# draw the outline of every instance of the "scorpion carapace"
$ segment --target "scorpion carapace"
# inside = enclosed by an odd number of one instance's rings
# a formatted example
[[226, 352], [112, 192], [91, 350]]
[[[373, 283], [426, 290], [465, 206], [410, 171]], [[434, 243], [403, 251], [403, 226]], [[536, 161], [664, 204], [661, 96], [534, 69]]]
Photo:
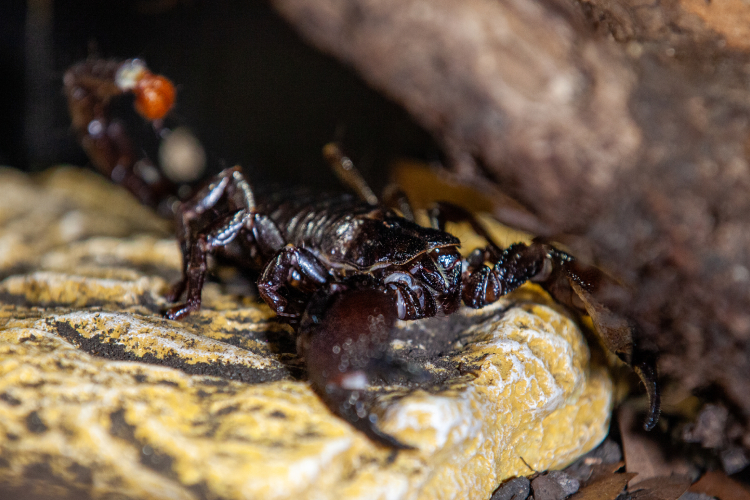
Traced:
[[[325, 155], [361, 195], [323, 196], [300, 191], [259, 196], [237, 167], [224, 170], [201, 188], [177, 202], [177, 187], [157, 172], [142, 173], [143, 165], [154, 166], [148, 159], [138, 155], [122, 125], [111, 114], [111, 101], [120, 95], [134, 93], [138, 113], [158, 126], [174, 100], [174, 87], [163, 77], [151, 74], [139, 59], [122, 62], [91, 60], [77, 64], [66, 71], [64, 84], [75, 131], [96, 168], [125, 186], [143, 202], [174, 215], [183, 259], [183, 276], [167, 296], [173, 303], [186, 293], [186, 301], [167, 310], [166, 317], [177, 320], [199, 309], [209, 254], [219, 255], [257, 273], [260, 296], [279, 315], [298, 328], [298, 354], [304, 358], [311, 384], [332, 411], [381, 444], [396, 448], [409, 447], [378, 429], [375, 417], [364, 402], [370, 376], [393, 371], [413, 380], [423, 375], [390, 359], [385, 350], [394, 321], [452, 314], [462, 303], [477, 309], [493, 302], [529, 280], [541, 284], [557, 301], [590, 317], [605, 346], [632, 366], [646, 386], [651, 404], [644, 427], [653, 428], [659, 416], [659, 395], [654, 354], [636, 347], [637, 324], [621, 314], [623, 301], [614, 299], [623, 288], [597, 268], [585, 264], [540, 239], [529, 245], [518, 243], [501, 250], [471, 213], [452, 205], [440, 204], [431, 212], [432, 228], [416, 224], [407, 205], [401, 215], [381, 205], [335, 144], [326, 146]], [[467, 221], [489, 243], [463, 259], [459, 253], [460, 241], [443, 229], [448, 221]]]

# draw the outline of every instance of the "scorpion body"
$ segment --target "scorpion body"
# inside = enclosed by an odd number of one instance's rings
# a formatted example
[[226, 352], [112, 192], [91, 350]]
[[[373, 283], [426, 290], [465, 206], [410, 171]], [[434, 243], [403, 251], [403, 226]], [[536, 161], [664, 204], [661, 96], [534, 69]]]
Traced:
[[[181, 204], [178, 209], [178, 232], [186, 265], [185, 277], [173, 290], [171, 297], [176, 300], [187, 287], [188, 298], [185, 304], [167, 313], [175, 320], [199, 307], [201, 285], [190, 281], [190, 275], [204, 274], [205, 254], [215, 252], [260, 273], [258, 285], [261, 296], [277, 313], [293, 322], [298, 322], [312, 291], [329, 282], [338, 282], [355, 275], [367, 275], [377, 282], [391, 287], [398, 297], [399, 319], [416, 319], [441, 313], [450, 314], [458, 307], [461, 275], [459, 240], [446, 232], [421, 226], [398, 215], [389, 209], [359, 201], [349, 195], [330, 196], [313, 194], [303, 190], [257, 197], [237, 167], [221, 173], [191, 201]], [[214, 229], [202, 230], [217, 220], [216, 213], [230, 214]]]
[[[539, 283], [559, 302], [590, 317], [605, 346], [634, 368], [646, 386], [651, 402], [645, 426], [652, 429], [659, 415], [659, 395], [654, 356], [635, 345], [636, 323], [617, 313], [617, 303], [608, 299], [620, 286], [596, 267], [585, 265], [546, 242], [518, 243], [501, 250], [471, 214], [453, 205], [441, 204], [431, 214], [433, 228], [420, 226], [403, 210], [405, 217], [378, 203], [368, 189], [360, 201], [351, 195], [323, 196], [304, 191], [258, 195], [237, 166], [223, 171], [204, 186], [178, 202], [176, 186], [164, 178], [148, 159], [136, 153], [124, 128], [111, 115], [110, 101], [124, 94], [134, 94], [136, 111], [157, 126], [172, 104], [175, 92], [168, 79], [152, 74], [139, 59], [122, 62], [91, 60], [70, 67], [64, 81], [74, 129], [95, 167], [133, 192], [141, 201], [174, 216], [183, 260], [182, 278], [170, 291], [167, 298], [173, 303], [185, 294], [185, 301], [167, 310], [166, 317], [177, 320], [199, 309], [209, 254], [219, 255], [258, 274], [258, 291], [266, 303], [280, 316], [298, 328], [298, 353], [304, 360], [312, 386], [330, 409], [380, 444], [396, 448], [410, 447], [378, 429], [376, 416], [367, 409], [364, 392], [372, 375], [395, 372], [416, 381], [423, 375], [390, 359], [385, 352], [395, 321], [452, 314], [462, 303], [477, 308], [493, 302], [529, 280]], [[462, 259], [458, 249], [461, 241], [444, 230], [447, 221], [467, 221], [487, 240], [487, 246]], [[334, 163], [350, 162], [337, 150], [333, 150]]]

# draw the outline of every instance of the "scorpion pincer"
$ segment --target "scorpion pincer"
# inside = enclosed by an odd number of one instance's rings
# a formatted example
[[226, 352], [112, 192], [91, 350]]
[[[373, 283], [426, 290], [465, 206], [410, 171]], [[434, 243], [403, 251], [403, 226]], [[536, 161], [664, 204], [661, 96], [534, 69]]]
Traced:
[[[311, 385], [330, 409], [379, 444], [395, 448], [411, 448], [378, 428], [376, 416], [368, 409], [364, 395], [372, 376], [393, 373], [418, 381], [425, 376], [408, 365], [391, 360], [386, 351], [395, 322], [451, 314], [463, 303], [476, 309], [491, 303], [530, 280], [541, 285], [559, 302], [590, 317], [604, 345], [631, 366], [645, 383], [651, 404], [644, 427], [653, 428], [659, 416], [659, 394], [654, 353], [636, 346], [637, 324], [618, 312], [623, 307], [609, 298], [621, 286], [596, 267], [585, 265], [548, 243], [536, 239], [530, 246], [519, 242], [501, 250], [471, 213], [450, 204], [439, 204], [431, 213], [432, 227], [422, 227], [413, 220], [375, 202], [370, 193], [359, 193], [366, 202], [351, 195], [323, 196], [304, 191], [258, 195], [237, 167], [224, 170], [203, 187], [177, 202], [177, 189], [145, 156], [137, 154], [125, 129], [111, 114], [111, 101], [121, 95], [134, 94], [137, 112], [158, 127], [174, 102], [175, 89], [166, 78], [152, 74], [141, 60], [120, 61], [86, 60], [67, 70], [64, 83], [74, 130], [92, 162], [99, 170], [125, 186], [144, 203], [174, 217], [183, 260], [183, 276], [166, 297], [173, 303], [185, 293], [185, 301], [167, 310], [166, 317], [177, 320], [199, 309], [209, 254], [218, 255], [258, 275], [257, 287], [262, 298], [278, 315], [297, 327], [299, 355], [304, 359]], [[488, 243], [464, 259], [459, 252], [460, 240], [443, 230], [448, 221], [467, 221]], [[333, 145], [328, 145], [326, 155], [335, 164], [350, 161]], [[144, 164], [152, 168], [148, 180], [141, 173]], [[351, 184], [362, 187], [361, 179]]]

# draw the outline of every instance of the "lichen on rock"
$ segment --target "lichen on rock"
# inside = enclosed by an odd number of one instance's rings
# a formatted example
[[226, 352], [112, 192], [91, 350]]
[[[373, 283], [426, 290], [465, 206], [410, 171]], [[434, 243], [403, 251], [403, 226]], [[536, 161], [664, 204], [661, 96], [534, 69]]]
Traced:
[[[0, 242], [21, 241], [30, 249], [22, 258], [0, 245], [0, 397], [0, 491], [58, 492], [60, 497], [101, 498], [290, 498], [467, 498], [486, 499], [502, 479], [565, 465], [595, 446], [607, 433], [612, 401], [612, 383], [605, 368], [590, 364], [588, 348], [576, 323], [537, 288], [531, 285], [482, 310], [463, 309], [452, 317], [399, 323], [392, 346], [393, 355], [407, 357], [432, 372], [432, 382], [410, 387], [394, 383], [372, 386], [371, 395], [383, 429], [418, 449], [396, 453], [376, 445], [329, 411], [306, 383], [303, 369], [294, 352], [294, 332], [259, 301], [229, 292], [226, 282], [208, 284], [203, 309], [182, 322], [165, 321], [163, 292], [179, 272], [179, 252], [154, 219], [145, 224], [150, 230], [140, 235], [128, 221], [122, 234], [94, 234], [93, 228], [106, 226], [106, 218], [135, 212], [121, 206], [104, 211], [79, 206], [81, 225], [72, 239], [61, 239], [40, 227], [25, 234], [17, 218], [33, 213], [37, 224], [59, 227], [60, 214], [50, 209], [43, 218], [33, 206], [54, 195], [58, 206], [73, 206], [77, 191], [68, 177], [87, 178], [87, 174], [69, 169], [46, 174], [56, 187], [9, 172], [1, 172], [0, 199], [19, 182], [28, 192], [0, 213], [15, 213], [0, 224]], [[113, 189], [93, 179], [85, 189]], [[138, 205], [124, 196], [117, 203]], [[50, 237], [37, 247], [34, 240]]]

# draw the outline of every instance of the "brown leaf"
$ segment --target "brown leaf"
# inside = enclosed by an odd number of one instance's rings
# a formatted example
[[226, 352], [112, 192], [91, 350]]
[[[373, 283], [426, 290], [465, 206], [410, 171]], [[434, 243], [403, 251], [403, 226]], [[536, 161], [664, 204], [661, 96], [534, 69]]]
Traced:
[[722, 500], [750, 500], [750, 490], [743, 484], [727, 476], [724, 472], [718, 471], [712, 471], [705, 474], [694, 484], [688, 490], [696, 493], [702, 493], [719, 498]]
[[689, 476], [674, 475], [668, 476], [653, 477], [645, 480], [638, 483], [636, 489], [630, 488], [630, 495], [632, 500], [677, 500], [690, 486], [692, 482]]
[[588, 484], [579, 490], [579, 492], [572, 496], [569, 500], [614, 500], [623, 490], [628, 481], [633, 478], [636, 474], [630, 473], [622, 473], [616, 474], [612, 474], [603, 476], [599, 479]]
[[624, 467], [624, 462], [622, 458], [621, 446], [610, 439], [607, 439], [596, 448], [582, 457], [565, 469], [566, 473], [580, 481], [582, 485], [595, 481], [601, 476], [608, 475], [615, 472]]
[[677, 475], [689, 476], [694, 470], [683, 457], [675, 456], [666, 459], [664, 452], [656, 439], [658, 435], [643, 431], [634, 409], [625, 403], [618, 411], [618, 416], [627, 472], [637, 473], [638, 477], [629, 483], [630, 489], [649, 478]]
[[619, 463], [601, 464], [593, 465], [591, 475], [585, 483], [592, 483], [599, 480], [601, 478], [612, 474], [624, 467], [625, 463], [623, 461], [617, 462]]

